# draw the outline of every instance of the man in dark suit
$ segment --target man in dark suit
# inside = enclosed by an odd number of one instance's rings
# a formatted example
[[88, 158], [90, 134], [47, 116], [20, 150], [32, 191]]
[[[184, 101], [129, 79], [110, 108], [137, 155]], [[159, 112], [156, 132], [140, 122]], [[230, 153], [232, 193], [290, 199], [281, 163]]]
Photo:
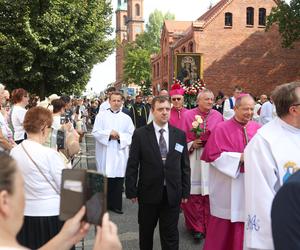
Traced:
[[274, 246], [276, 250], [299, 250], [300, 248], [300, 230], [299, 232], [300, 224], [300, 171], [298, 171], [290, 177], [279, 190], [276, 195], [273, 201], [271, 214], [272, 222], [272, 230]]
[[170, 114], [171, 105], [168, 97], [162, 96], [153, 98], [151, 111], [154, 119], [150, 124], [135, 130], [132, 140], [126, 172], [126, 196], [134, 202], [138, 202], [139, 208], [138, 214], [140, 250], [151, 250], [153, 247], [153, 235], [158, 220], [162, 250], [177, 250], [179, 245], [178, 223], [180, 206], [180, 202], [187, 202], [190, 192], [190, 168], [185, 133], [177, 128], [168, 125]]

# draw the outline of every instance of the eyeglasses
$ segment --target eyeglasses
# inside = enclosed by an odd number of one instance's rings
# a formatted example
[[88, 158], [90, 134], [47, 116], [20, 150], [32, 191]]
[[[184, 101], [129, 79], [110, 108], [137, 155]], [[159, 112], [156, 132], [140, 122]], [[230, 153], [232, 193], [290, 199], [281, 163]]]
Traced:
[[172, 101], [180, 101], [181, 100], [180, 96], [179, 98], [172, 98]]
[[300, 106], [300, 103], [297, 103], [290, 105], [290, 107], [295, 106]]

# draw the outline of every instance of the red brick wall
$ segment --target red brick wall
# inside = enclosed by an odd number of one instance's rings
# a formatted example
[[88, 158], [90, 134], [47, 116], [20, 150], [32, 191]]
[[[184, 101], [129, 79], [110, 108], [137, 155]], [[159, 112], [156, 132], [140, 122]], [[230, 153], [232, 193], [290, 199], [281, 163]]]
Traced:
[[[268, 16], [271, 9], [275, 4], [273, 0], [259, 1], [240, 1], [234, 0], [214, 19], [201, 31], [194, 32], [193, 36], [196, 43], [195, 48], [195, 52], [204, 54], [204, 80], [209, 88], [216, 93], [221, 90], [226, 94], [231, 94], [234, 86], [239, 85], [243, 86], [247, 92], [259, 95], [263, 93], [270, 94], [274, 87], [280, 84], [296, 80], [300, 80], [300, 43], [296, 43], [294, 49], [285, 49], [281, 47], [281, 39], [276, 26], [266, 33], [264, 28], [258, 26], [258, 8], [265, 8]], [[253, 27], [246, 27], [246, 7], [254, 7], [254, 23]], [[224, 28], [224, 19], [225, 12], [231, 12], [233, 15], [233, 24], [232, 28]], [[190, 40], [181, 42], [175, 47], [174, 51], [181, 50], [183, 44], [187, 45]]]
[[123, 46], [118, 46], [116, 50], [116, 82], [117, 84], [122, 82], [123, 80], [124, 73], [123, 71], [123, 67], [124, 55]]
[[[265, 32], [263, 28], [258, 27], [258, 8], [265, 8], [268, 15], [275, 2], [271, 1], [247, 1], [247, 3], [238, 1], [234, 1], [212, 22], [207, 27], [201, 34], [199, 38], [200, 41], [199, 52], [204, 53], [204, 79], [208, 87], [212, 89], [215, 93], [219, 90], [223, 90], [227, 94], [231, 94], [232, 90], [235, 85], [242, 85], [247, 91], [256, 95], [263, 93], [270, 93], [276, 85], [295, 80], [300, 78], [300, 60], [298, 59], [300, 55], [300, 43], [295, 46], [295, 50], [281, 48], [281, 39], [277, 31], [277, 27], [273, 27], [269, 32]], [[246, 27], [246, 8], [250, 6], [254, 8], [254, 23], [253, 27]], [[228, 11], [233, 13], [233, 25], [232, 29], [224, 29], [224, 14]]]

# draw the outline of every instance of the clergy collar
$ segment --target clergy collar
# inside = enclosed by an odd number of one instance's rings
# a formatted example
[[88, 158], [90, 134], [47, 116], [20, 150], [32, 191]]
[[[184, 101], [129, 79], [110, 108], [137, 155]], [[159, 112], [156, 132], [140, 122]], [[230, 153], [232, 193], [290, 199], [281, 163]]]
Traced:
[[160, 129], [165, 129], [163, 130], [168, 131], [168, 123], [167, 123], [162, 127], [155, 123], [155, 121], [153, 121], [153, 124], [155, 131], [159, 132]]
[[211, 108], [209, 111], [205, 112], [202, 111], [198, 108], [200, 107], [197, 107], [198, 111], [200, 114], [200, 115], [204, 115], [204, 116], [208, 115], [211, 111]]
[[243, 127], [247, 126], [249, 122], [249, 121], [246, 123], [239, 122], [235, 117], [235, 116], [231, 119], [234, 121], [238, 124], [242, 126]]
[[183, 106], [179, 109], [178, 109], [173, 106], [172, 109], [173, 109], [179, 112], [180, 111], [181, 111], [185, 108]]
[[120, 110], [114, 111], [110, 108], [107, 109], [111, 111], [111, 113], [112, 113], [116, 114], [120, 112]]

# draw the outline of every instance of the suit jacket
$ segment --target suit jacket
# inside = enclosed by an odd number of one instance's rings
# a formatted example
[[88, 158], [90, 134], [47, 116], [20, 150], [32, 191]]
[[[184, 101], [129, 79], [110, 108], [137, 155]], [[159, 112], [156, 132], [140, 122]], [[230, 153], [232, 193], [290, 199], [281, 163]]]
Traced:
[[[153, 123], [152, 123], [135, 130], [133, 137], [127, 164], [125, 186], [126, 184], [126, 195], [129, 199], [137, 197], [140, 203], [153, 204], [157, 204], [162, 201], [164, 184], [165, 179], [169, 205], [174, 206], [180, 204], [182, 198], [188, 198], [190, 191], [190, 170], [189, 159], [186, 141], [186, 137], [184, 132], [176, 128], [169, 125], [169, 149], [166, 160], [165, 165], [163, 164], [154, 128]], [[182, 152], [175, 149], [176, 143], [183, 146]]]

